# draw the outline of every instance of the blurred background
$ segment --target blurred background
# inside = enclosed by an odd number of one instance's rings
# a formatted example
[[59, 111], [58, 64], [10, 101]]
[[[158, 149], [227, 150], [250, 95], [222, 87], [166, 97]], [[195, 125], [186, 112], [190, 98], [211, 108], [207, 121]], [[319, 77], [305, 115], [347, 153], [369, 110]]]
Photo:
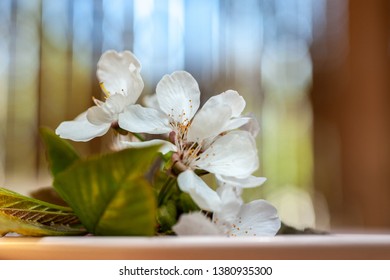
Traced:
[[[253, 112], [261, 125], [258, 147], [261, 164], [258, 174], [269, 178], [264, 187], [245, 193], [247, 200], [262, 197], [270, 200], [278, 209], [283, 221], [299, 228], [308, 226], [329, 230], [390, 230], [390, 2], [386, 0], [365, 1], [361, 0], [173, 0], [0, 0], [0, 186], [24, 193], [51, 183], [43, 148], [37, 131], [41, 125], [55, 129], [62, 121], [72, 119], [92, 105], [92, 97], [102, 98], [96, 75], [96, 64], [102, 52], [109, 49], [133, 51], [142, 64], [142, 76], [145, 82], [144, 95], [152, 94], [157, 83], [164, 74], [183, 69], [191, 72], [200, 85], [203, 100], [228, 89], [236, 89], [247, 101], [246, 112]], [[107, 150], [112, 136], [107, 135], [87, 143], [71, 143], [84, 155]]]

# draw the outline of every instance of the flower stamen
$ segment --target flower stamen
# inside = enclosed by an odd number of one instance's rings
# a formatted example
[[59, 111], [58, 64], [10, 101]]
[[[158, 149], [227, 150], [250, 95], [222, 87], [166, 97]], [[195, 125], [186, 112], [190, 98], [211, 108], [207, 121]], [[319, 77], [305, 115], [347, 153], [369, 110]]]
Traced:
[[110, 97], [111, 94], [110, 93], [106, 88], [104, 85], [104, 82], [100, 82], [99, 85], [101, 89], [105, 95], [105, 97], [106, 99]]
[[93, 102], [97, 105], [95, 106], [102, 107], [105, 103], [104, 102], [94, 97], [92, 97]]

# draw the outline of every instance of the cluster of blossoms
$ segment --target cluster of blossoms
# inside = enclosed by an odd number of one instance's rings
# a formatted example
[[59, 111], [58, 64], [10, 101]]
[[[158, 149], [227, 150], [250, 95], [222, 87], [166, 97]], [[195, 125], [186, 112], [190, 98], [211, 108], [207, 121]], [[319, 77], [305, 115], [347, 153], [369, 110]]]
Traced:
[[[254, 236], [264, 236], [275, 235], [281, 226], [275, 207], [263, 200], [256, 200], [245, 204], [241, 197], [242, 189], [260, 186], [266, 179], [262, 177], [256, 177], [251, 174], [258, 169], [259, 163], [255, 140], [258, 129], [256, 120], [250, 115], [242, 115], [246, 102], [236, 91], [230, 90], [210, 98], [200, 109], [200, 91], [196, 80], [186, 71], [178, 71], [164, 76], [157, 85], [155, 94], [144, 107], [136, 103], [140, 96], [144, 86], [140, 73], [141, 67], [135, 56], [129, 51], [119, 52], [107, 51], [101, 57], [98, 63], [97, 76], [106, 101], [94, 99], [95, 105], [80, 115], [74, 120], [61, 123], [55, 131], [60, 137], [77, 141], [88, 141], [96, 137], [104, 135], [110, 128], [128, 132], [134, 135], [144, 134], [149, 135], [160, 135], [156, 139], [141, 141], [135, 138], [130, 141], [123, 141], [120, 146], [136, 148], [159, 144], [161, 154], [171, 153], [171, 163], [170, 174], [176, 178], [179, 189], [183, 192], [188, 193], [202, 211], [182, 214], [177, 224], [172, 229], [177, 235], [199, 235], [203, 234], [237, 236], [243, 235]], [[215, 191], [205, 183], [199, 174], [212, 173], [218, 183], [218, 187]], [[211, 219], [205, 212], [213, 213]]]

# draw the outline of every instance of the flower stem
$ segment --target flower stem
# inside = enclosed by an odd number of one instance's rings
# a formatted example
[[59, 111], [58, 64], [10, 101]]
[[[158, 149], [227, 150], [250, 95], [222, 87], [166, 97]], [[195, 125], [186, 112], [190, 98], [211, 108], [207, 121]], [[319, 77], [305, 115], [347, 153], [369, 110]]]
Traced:
[[158, 207], [160, 207], [168, 197], [170, 193], [171, 188], [174, 182], [175, 183], [176, 178], [172, 177], [168, 177], [168, 178], [162, 187], [159, 193], [158, 200]]
[[142, 136], [138, 133], [132, 133], [137, 139], [143, 142], [144, 141], [145, 141], [144, 137]]

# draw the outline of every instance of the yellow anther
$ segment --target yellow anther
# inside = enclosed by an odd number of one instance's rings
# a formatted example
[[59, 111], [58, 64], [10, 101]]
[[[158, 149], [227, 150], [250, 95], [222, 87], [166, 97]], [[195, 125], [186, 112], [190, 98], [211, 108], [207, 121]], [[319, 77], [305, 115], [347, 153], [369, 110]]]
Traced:
[[101, 89], [105, 95], [106, 98], [109, 98], [110, 94], [110, 92], [105, 88], [107, 87], [105, 87], [103, 82], [100, 82], [99, 85]]

